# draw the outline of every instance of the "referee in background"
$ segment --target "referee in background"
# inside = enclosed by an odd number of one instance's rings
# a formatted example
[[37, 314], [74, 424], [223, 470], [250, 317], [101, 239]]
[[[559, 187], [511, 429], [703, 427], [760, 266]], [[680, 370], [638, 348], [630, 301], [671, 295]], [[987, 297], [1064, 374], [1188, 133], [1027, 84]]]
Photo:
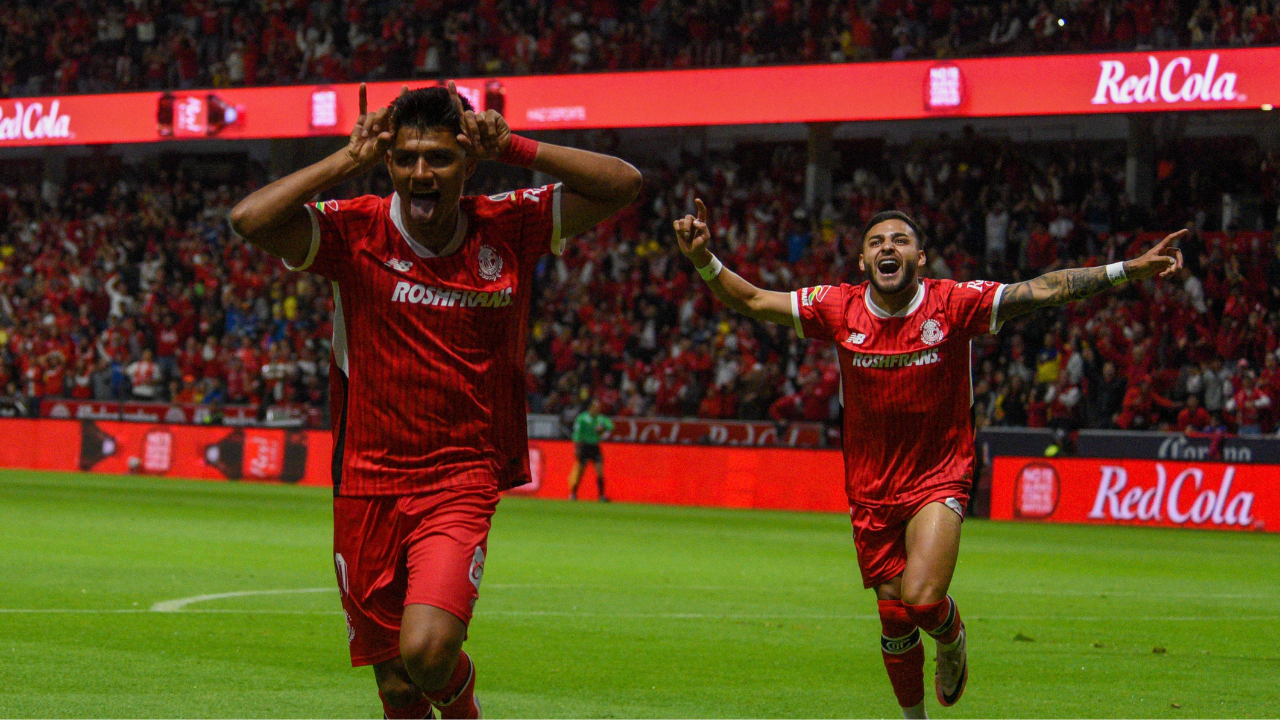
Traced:
[[600, 413], [600, 402], [594, 398], [590, 403], [587, 410], [579, 414], [574, 422], [572, 433], [572, 439], [575, 444], [576, 458], [568, 479], [571, 500], [577, 500], [577, 490], [588, 462], [594, 462], [599, 502], [609, 502], [605, 492], [605, 485], [603, 459], [599, 443], [601, 433], [613, 431], [614, 426], [610, 418]]

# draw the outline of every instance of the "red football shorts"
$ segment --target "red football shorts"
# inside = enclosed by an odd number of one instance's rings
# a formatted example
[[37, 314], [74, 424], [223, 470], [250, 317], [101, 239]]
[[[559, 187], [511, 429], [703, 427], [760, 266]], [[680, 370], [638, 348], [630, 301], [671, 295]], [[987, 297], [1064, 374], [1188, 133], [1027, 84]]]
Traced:
[[423, 604], [441, 608], [470, 623], [484, 567], [490, 521], [500, 498], [495, 484], [471, 484], [414, 495], [334, 498], [334, 552], [335, 568], [347, 621], [352, 666], [376, 664], [399, 656], [401, 618], [406, 604]]
[[942, 502], [962, 517], [967, 506], [969, 486], [965, 485], [942, 487], [906, 502], [882, 506], [852, 505], [850, 513], [858, 561], [865, 588], [871, 588], [893, 579], [904, 571], [906, 563], [905, 531], [908, 523], [925, 505], [934, 502]]

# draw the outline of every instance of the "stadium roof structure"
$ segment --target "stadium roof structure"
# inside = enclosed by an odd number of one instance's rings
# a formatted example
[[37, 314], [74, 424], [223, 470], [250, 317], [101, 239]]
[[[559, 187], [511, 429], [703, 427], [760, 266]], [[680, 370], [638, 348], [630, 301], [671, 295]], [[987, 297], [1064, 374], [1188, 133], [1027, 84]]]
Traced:
[[[900, 120], [940, 117], [971, 118], [1183, 111], [1269, 109], [1280, 103], [1280, 47], [1210, 50], [1192, 50], [744, 68], [459, 79], [459, 90], [477, 107], [499, 109], [515, 131]], [[171, 139], [264, 139], [346, 135], [357, 116], [357, 83], [24, 98], [0, 100], [0, 147], [156, 142]], [[389, 102], [405, 83], [396, 81], [369, 84], [369, 104], [375, 108]]]

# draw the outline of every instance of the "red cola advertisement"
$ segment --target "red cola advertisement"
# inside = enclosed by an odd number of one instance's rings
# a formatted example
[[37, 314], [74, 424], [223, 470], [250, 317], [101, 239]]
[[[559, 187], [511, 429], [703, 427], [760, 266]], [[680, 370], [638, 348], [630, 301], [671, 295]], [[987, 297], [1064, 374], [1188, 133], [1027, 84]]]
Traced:
[[[918, 61], [459, 79], [457, 88], [477, 109], [499, 109], [514, 130], [893, 120], [946, 116], [992, 117], [1152, 111], [1269, 109], [1280, 102], [1280, 47], [961, 59], [946, 62]], [[348, 134], [358, 112], [358, 84], [346, 84], [0, 99], [0, 146], [150, 142], [169, 139], [256, 139]], [[370, 83], [367, 96], [372, 107], [384, 106], [398, 94], [402, 81]], [[761, 102], [761, 92], [787, 97], [787, 102]], [[698, 103], [671, 102], [678, 97], [698, 97]]]
[[1118, 524], [1223, 530], [1246, 530], [1280, 532], [1280, 466], [1210, 462], [1173, 462], [1146, 460], [1079, 458], [1066, 459], [997, 457], [992, 464], [991, 515], [992, 519], [1075, 523]]

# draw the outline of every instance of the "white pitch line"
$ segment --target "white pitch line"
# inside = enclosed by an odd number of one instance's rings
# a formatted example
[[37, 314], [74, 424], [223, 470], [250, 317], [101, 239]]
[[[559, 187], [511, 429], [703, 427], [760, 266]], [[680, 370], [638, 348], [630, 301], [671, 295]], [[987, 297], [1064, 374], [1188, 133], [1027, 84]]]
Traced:
[[[628, 613], [519, 610], [480, 611], [479, 615], [536, 617], [661, 619], [680, 620], [818, 620], [841, 621], [879, 621], [879, 615], [861, 614], [842, 615], [830, 614], [727, 614], [705, 613]], [[971, 621], [1022, 622], [1109, 622], [1115, 620], [1115, 616], [978, 615], [966, 617]], [[185, 614], [278, 615], [341, 615], [342, 611], [330, 610], [243, 609], [197, 609], [179, 611]], [[154, 612], [149, 609], [0, 608], [0, 614], [137, 614]], [[1146, 622], [1221, 622], [1225, 617], [1217, 616], [1148, 616], [1126, 617], [1124, 620]], [[1230, 616], [1231, 621], [1253, 622], [1279, 620], [1280, 615]]]
[[337, 587], [326, 587], [324, 588], [285, 589], [270, 590], [240, 591], [203, 595], [158, 602], [149, 607], [151, 612], [179, 612], [189, 605], [197, 603], [221, 599], [254, 596], [326, 592], [335, 592]]

